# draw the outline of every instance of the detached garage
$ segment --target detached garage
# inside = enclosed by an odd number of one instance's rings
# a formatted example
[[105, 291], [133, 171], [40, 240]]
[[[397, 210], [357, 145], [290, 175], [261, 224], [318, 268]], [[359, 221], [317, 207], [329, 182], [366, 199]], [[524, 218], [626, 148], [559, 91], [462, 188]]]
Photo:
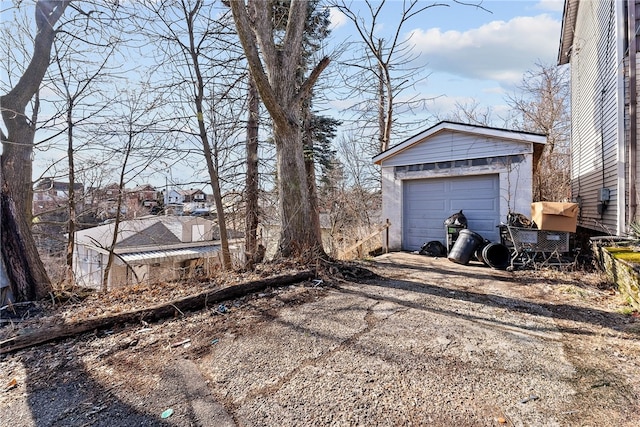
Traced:
[[469, 229], [492, 241], [499, 241], [498, 225], [506, 220], [507, 212], [519, 212], [529, 216], [532, 199], [532, 184], [534, 153], [540, 153], [546, 142], [544, 135], [450, 122], [442, 122], [374, 157], [374, 162], [382, 167], [382, 215], [390, 221], [389, 250], [418, 250], [426, 242], [436, 240], [446, 244], [444, 220], [462, 209], [467, 219]]

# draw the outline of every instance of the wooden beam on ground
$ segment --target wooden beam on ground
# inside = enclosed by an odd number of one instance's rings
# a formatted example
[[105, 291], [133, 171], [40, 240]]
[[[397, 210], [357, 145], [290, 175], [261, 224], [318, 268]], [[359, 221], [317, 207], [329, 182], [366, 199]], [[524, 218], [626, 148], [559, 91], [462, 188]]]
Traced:
[[282, 275], [231, 286], [220, 289], [204, 292], [150, 307], [101, 317], [97, 317], [81, 320], [68, 324], [45, 327], [34, 332], [16, 336], [0, 342], [0, 354], [7, 354], [15, 351], [49, 342], [57, 341], [91, 331], [127, 324], [138, 324], [142, 321], [152, 322], [173, 317], [186, 311], [196, 311], [205, 308], [209, 305], [236, 298], [252, 293], [258, 292], [270, 287], [282, 287], [311, 279], [315, 277], [314, 273], [310, 271], [304, 271], [293, 274]]

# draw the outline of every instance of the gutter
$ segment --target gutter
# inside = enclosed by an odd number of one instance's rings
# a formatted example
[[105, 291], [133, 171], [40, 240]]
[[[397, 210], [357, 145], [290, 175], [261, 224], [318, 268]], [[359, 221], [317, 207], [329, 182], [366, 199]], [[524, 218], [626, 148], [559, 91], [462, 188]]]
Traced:
[[635, 2], [627, 3], [628, 17], [628, 30], [629, 70], [629, 94], [630, 98], [629, 109], [629, 118], [630, 126], [628, 160], [628, 171], [629, 193], [628, 197], [629, 205], [629, 212], [628, 223], [630, 224], [635, 220], [637, 207], [637, 194], [636, 190], [637, 174], [637, 130], [638, 126], [637, 121], [637, 66], [636, 62], [637, 50]]

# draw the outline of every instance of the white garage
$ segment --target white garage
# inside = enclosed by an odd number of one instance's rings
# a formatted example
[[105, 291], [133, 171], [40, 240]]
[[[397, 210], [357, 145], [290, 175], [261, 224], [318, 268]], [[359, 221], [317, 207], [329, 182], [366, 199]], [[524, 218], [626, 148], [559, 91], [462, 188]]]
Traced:
[[509, 211], [529, 214], [532, 197], [532, 184], [534, 153], [539, 153], [547, 140], [544, 135], [449, 122], [442, 122], [406, 140], [375, 157], [373, 161], [382, 167], [382, 215], [390, 221], [389, 250], [418, 250], [425, 242], [437, 240], [446, 245], [446, 234], [443, 222], [449, 215], [462, 210], [467, 218], [469, 229], [492, 241], [499, 241], [498, 225], [505, 220]]

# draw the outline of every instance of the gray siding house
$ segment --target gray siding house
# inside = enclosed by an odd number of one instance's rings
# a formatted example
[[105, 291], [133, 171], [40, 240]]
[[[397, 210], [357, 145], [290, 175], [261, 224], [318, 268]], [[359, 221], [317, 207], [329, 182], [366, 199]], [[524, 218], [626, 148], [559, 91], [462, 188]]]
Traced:
[[572, 154], [571, 179], [572, 197], [580, 206], [578, 225], [602, 233], [618, 235], [626, 234], [630, 223], [638, 220], [637, 208], [638, 142], [638, 80], [636, 76], [638, 65], [638, 14], [640, 2], [636, 0], [625, 1], [603, 0], [565, 0], [563, 20], [558, 61], [559, 65], [570, 64], [572, 133], [571, 138]]
[[452, 214], [462, 210], [467, 218], [469, 229], [492, 241], [499, 241], [498, 225], [506, 220], [508, 212], [519, 212], [529, 217], [531, 212], [534, 153], [539, 153], [546, 142], [544, 135], [450, 122], [441, 122], [406, 140], [374, 157], [373, 161], [382, 167], [382, 218], [390, 221], [388, 250], [418, 250], [425, 242], [437, 240], [445, 245], [446, 239], [444, 220]]

